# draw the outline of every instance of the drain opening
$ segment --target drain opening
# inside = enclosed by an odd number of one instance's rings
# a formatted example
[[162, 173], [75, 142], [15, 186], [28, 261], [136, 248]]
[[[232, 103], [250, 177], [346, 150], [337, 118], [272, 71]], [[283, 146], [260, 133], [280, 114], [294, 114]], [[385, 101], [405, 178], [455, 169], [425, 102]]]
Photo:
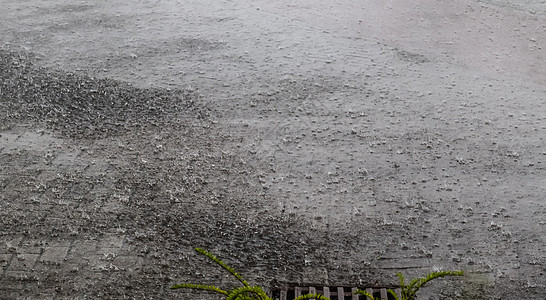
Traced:
[[[339, 287], [335, 286], [321, 287], [323, 286], [285, 286], [283, 287], [275, 287], [271, 289], [273, 298], [275, 300], [292, 300], [302, 295], [318, 293], [325, 296], [332, 300], [369, 300], [366, 296], [360, 295], [355, 295], [354, 293], [357, 289], [357, 287], [349, 287], [343, 286]], [[373, 288], [367, 287], [360, 287], [360, 289], [364, 290], [371, 294], [376, 298], [384, 300], [396, 300], [391, 294], [387, 292], [387, 287], [382, 288], [374, 287]], [[392, 288], [397, 295], [400, 300], [401, 298], [401, 292], [400, 288]]]

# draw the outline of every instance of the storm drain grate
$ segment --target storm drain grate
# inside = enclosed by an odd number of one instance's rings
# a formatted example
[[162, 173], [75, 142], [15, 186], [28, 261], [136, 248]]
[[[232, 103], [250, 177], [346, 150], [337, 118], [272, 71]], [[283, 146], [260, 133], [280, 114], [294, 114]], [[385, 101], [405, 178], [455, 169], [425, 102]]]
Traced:
[[[302, 295], [309, 294], [314, 294], [316, 293], [321, 294], [333, 300], [368, 300], [366, 296], [353, 294], [357, 289], [357, 287], [347, 287], [343, 286], [337, 287], [325, 287], [309, 286], [305, 287], [299, 286], [293, 286], [291, 287], [278, 287], [272, 289], [272, 295], [274, 300], [292, 300]], [[360, 287], [360, 289], [365, 290], [376, 298], [384, 300], [396, 300], [391, 294], [387, 292], [388, 288], [368, 287]], [[401, 288], [392, 288], [397, 295], [401, 299]]]

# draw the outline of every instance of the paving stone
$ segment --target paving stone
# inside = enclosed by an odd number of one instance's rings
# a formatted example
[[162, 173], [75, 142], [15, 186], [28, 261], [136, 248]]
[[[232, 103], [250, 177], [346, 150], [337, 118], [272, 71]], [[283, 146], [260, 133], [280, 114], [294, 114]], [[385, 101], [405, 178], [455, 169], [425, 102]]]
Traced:
[[71, 151], [67, 151], [59, 153], [56, 157], [51, 163], [57, 170], [61, 170], [73, 172], [79, 172], [83, 171], [87, 168], [88, 164], [84, 161], [79, 160], [78, 157], [82, 150], [73, 150]]
[[136, 254], [140, 253], [141, 255], [139, 256], [143, 256], [143, 253], [140, 252], [141, 248], [138, 247], [138, 246], [126, 241], [123, 245], [120, 252], [120, 255], [125, 255]]
[[[7, 266], [14, 254], [0, 254], [0, 268], [2, 268], [2, 270]], [[1, 271], [0, 269], [0, 273], [1, 275]]]
[[46, 276], [50, 273], [60, 269], [62, 265], [45, 264], [43, 263], [39, 260], [36, 264], [33, 269], [33, 273], [37, 275], [38, 277], [42, 278]]
[[120, 252], [121, 252], [121, 248], [116, 248], [118, 247], [114, 248], [100, 248], [98, 251], [97, 255], [101, 256], [101, 259], [112, 261], [117, 257], [118, 257]]
[[47, 247], [40, 258], [40, 262], [48, 264], [61, 264], [66, 257], [69, 249], [68, 245], [64, 247]]
[[85, 256], [85, 261], [87, 261], [87, 268], [94, 272], [116, 271], [120, 269], [114, 265], [112, 263], [115, 257], [116, 256], [111, 253], [108, 254], [110, 255], [94, 255], [86, 257]]
[[110, 168], [108, 161], [104, 160], [93, 160], [86, 166], [85, 171], [85, 173], [93, 176], [96, 175], [100, 176], [104, 176], [105, 172]]
[[83, 182], [83, 179], [82, 182], [75, 183], [68, 191], [63, 194], [63, 198], [77, 199], [81, 199], [88, 195], [93, 185], [89, 182]]
[[19, 236], [15, 237], [5, 237], [3, 238], [3, 242], [0, 242], [0, 254], [13, 253], [14, 253], [19, 245], [23, 239], [23, 237], [22, 236]]
[[101, 208], [102, 211], [106, 213], [112, 213], [119, 212], [123, 210], [124, 210], [125, 206], [121, 201], [120, 203], [120, 199], [113, 197], [108, 197]]
[[114, 259], [113, 264], [116, 266], [121, 270], [130, 272], [139, 271], [142, 267], [144, 261], [144, 257], [132, 256], [118, 256]]
[[[19, 255], [21, 253], [26, 254], [41, 254], [46, 246], [47, 246], [47, 243], [45, 239], [23, 239], [19, 244], [16, 251]], [[44, 206], [40, 205], [40, 209]]]
[[17, 148], [14, 144], [14, 143], [21, 135], [17, 133], [14, 133], [6, 132], [1, 134], [0, 135], [0, 153], [8, 152], [13, 150]]
[[[12, 298], [8, 297], [10, 293], [20, 291], [24, 289], [24, 283], [18, 280], [13, 280], [18, 278], [15, 273], [10, 273], [9, 276], [5, 277], [1, 280], [0, 281], [0, 286], [2, 287], [1, 292], [2, 290], [2, 298], [0, 298], [1, 299], [15, 299], [15, 297]], [[23, 274], [18, 274], [21, 275]]]
[[94, 240], [75, 240], [68, 254], [68, 257], [80, 257], [85, 256], [96, 253], [97, 251], [97, 246], [98, 242]]
[[94, 202], [98, 201], [102, 201], [108, 198], [112, 193], [113, 195], [113, 187], [106, 187], [102, 184], [96, 184], [88, 193], [88, 197], [94, 201]]
[[3, 191], [7, 185], [11, 177], [12, 176], [0, 174], [0, 190], [2, 190]]
[[123, 244], [125, 237], [125, 235], [110, 234], [106, 234], [100, 241], [98, 245], [99, 249], [106, 248], [121, 248]]
[[[10, 282], [32, 281], [35, 281], [39, 279], [37, 275], [33, 272], [17, 270], [9, 270], [5, 272], [3, 279], [4, 280]], [[13, 287], [16, 288], [20, 288], [21, 286], [17, 284], [14, 284]]]
[[48, 168], [39, 174], [39, 176], [37, 176], [36, 180], [40, 182], [47, 182], [53, 180], [57, 178], [57, 174], [59, 174], [57, 170], [53, 170]]
[[35, 263], [40, 255], [38, 254], [16, 254], [11, 261], [11, 262], [7, 267], [7, 271], [30, 271], [34, 268]]
[[12, 150], [21, 149], [36, 151], [42, 150], [45, 147], [49, 147], [56, 142], [60, 141], [52, 136], [52, 135], [30, 131], [26, 131], [23, 133], [18, 135], [18, 137], [14, 140], [12, 144], [13, 146]]
[[82, 151], [78, 149], [72, 149], [74, 150], [64, 151], [59, 153], [53, 161], [52, 163], [55, 165], [69, 165], [73, 164]]
[[42, 253], [43, 249], [41, 246], [34, 246], [26, 245], [22, 245], [18, 247], [16, 251], [17, 254], [34, 254], [39, 255]]

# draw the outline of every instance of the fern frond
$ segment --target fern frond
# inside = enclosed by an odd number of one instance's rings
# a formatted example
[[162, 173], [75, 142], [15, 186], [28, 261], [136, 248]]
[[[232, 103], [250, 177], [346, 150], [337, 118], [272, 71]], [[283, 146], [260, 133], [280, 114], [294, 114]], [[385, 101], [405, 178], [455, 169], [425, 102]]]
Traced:
[[170, 288], [173, 289], [178, 289], [182, 288], [193, 289], [209, 291], [218, 293], [226, 295], [228, 295], [228, 292], [221, 289], [219, 287], [207, 285], [197, 284], [181, 283], [183, 284], [174, 285]]
[[359, 289], [358, 289], [353, 293], [356, 294], [360, 294], [365, 296], [372, 300], [374, 300], [375, 299], [373, 295], [366, 291]]
[[396, 275], [398, 276], [400, 284], [401, 287], [405, 286], [405, 279], [402, 273], [397, 273]]
[[[424, 285], [430, 281], [435, 279], [437, 278], [441, 278], [447, 276], [461, 276], [463, 275], [463, 271], [443, 271], [439, 272], [432, 272], [427, 275], [423, 278], [419, 278], [415, 280], [412, 281], [412, 285], [411, 283], [410, 286], [414, 286], [417, 288], [419, 288]], [[414, 284], [413, 281], [417, 281]]]
[[195, 248], [195, 251], [207, 257], [219, 265], [239, 280], [245, 287], [249, 287], [249, 284], [243, 279], [241, 275], [236, 272], [233, 268], [226, 264], [215, 256], [215, 255], [201, 248]]
[[396, 300], [400, 300], [397, 294], [391, 289], [387, 289], [387, 292], [391, 294], [394, 298]]
[[[247, 300], [252, 299], [267, 300], [271, 300], [263, 290], [261, 287], [257, 286], [244, 286], [244, 287], [233, 289], [235, 290], [230, 291], [228, 297], [227, 295], [226, 300]], [[247, 296], [244, 294], [249, 294], [249, 293], [256, 297]]]
[[417, 278], [411, 281], [411, 283], [407, 286], [403, 286], [403, 293], [405, 289], [405, 295], [402, 297], [406, 296], [406, 300], [410, 300], [414, 299], [417, 292], [420, 288], [429, 282], [437, 278], [441, 278], [447, 276], [463, 276], [463, 271], [442, 271], [440, 272], [432, 272], [428, 274], [422, 278]]
[[306, 300], [310, 299], [323, 300], [331, 300], [328, 298], [321, 294], [316, 294], [310, 294], [302, 295], [294, 299], [295, 300]]

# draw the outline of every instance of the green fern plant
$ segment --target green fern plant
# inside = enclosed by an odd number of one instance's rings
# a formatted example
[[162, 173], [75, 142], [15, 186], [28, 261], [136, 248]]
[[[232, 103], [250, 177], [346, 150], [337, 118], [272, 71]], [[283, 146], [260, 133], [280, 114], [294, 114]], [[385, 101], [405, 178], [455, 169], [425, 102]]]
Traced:
[[[416, 294], [419, 289], [429, 282], [437, 278], [441, 278], [447, 276], [463, 276], [463, 271], [443, 271], [439, 272], [432, 272], [421, 278], [416, 278], [412, 280], [407, 285], [405, 282], [405, 278], [401, 273], [397, 273], [398, 278], [399, 277], [401, 289], [401, 299], [398, 296], [391, 288], [387, 290], [396, 300], [413, 300], [416, 298]], [[354, 294], [360, 294], [365, 296], [373, 300], [375, 299], [371, 294], [363, 290], [359, 289]]]
[[[195, 248], [195, 251], [213, 261], [234, 276], [243, 286], [228, 291], [216, 286], [199, 284], [182, 283], [182, 284], [173, 285], [170, 289], [181, 289], [181, 288], [197, 290], [202, 290], [221, 294], [226, 296], [225, 300], [272, 300], [264, 291], [262, 287], [258, 286], [250, 286], [246, 280], [231, 267], [222, 261], [213, 254], [201, 248]], [[295, 300], [305, 300], [309, 299], [324, 300], [331, 300], [328, 298], [319, 294], [308, 294], [297, 297]]]
[[183, 288], [188, 289], [201, 290], [218, 293], [226, 296], [226, 300], [271, 300], [260, 286], [251, 286], [231, 267], [219, 259], [213, 254], [201, 248], [195, 248], [195, 251], [202, 255], [203, 255], [222, 267], [237, 279], [244, 286], [227, 291], [219, 287], [210, 285], [195, 284], [185, 283], [174, 285], [170, 289], [179, 289]]
[[[171, 286], [171, 289], [181, 289], [181, 288], [213, 292], [219, 294], [224, 295], [226, 300], [272, 300], [264, 291], [262, 287], [258, 286], [250, 286], [246, 280], [231, 267], [222, 261], [213, 254], [201, 248], [195, 248], [195, 251], [211, 260], [223, 268], [238, 280], [244, 286], [230, 290], [225, 290], [219, 287], [210, 285], [184, 283]], [[401, 273], [397, 274], [400, 280], [401, 292], [401, 299], [398, 296], [392, 289], [387, 290], [396, 300], [415, 300], [417, 291], [426, 284], [434, 279], [449, 276], [463, 276], [463, 271], [443, 271], [441, 272], [432, 272], [422, 278], [417, 278], [406, 284], [404, 277]], [[293, 300], [306, 300], [310, 299], [321, 300], [331, 300], [323, 295], [314, 293], [316, 294], [310, 294], [302, 295]], [[360, 294], [374, 300], [374, 296], [364, 290], [358, 289], [354, 294]]]

